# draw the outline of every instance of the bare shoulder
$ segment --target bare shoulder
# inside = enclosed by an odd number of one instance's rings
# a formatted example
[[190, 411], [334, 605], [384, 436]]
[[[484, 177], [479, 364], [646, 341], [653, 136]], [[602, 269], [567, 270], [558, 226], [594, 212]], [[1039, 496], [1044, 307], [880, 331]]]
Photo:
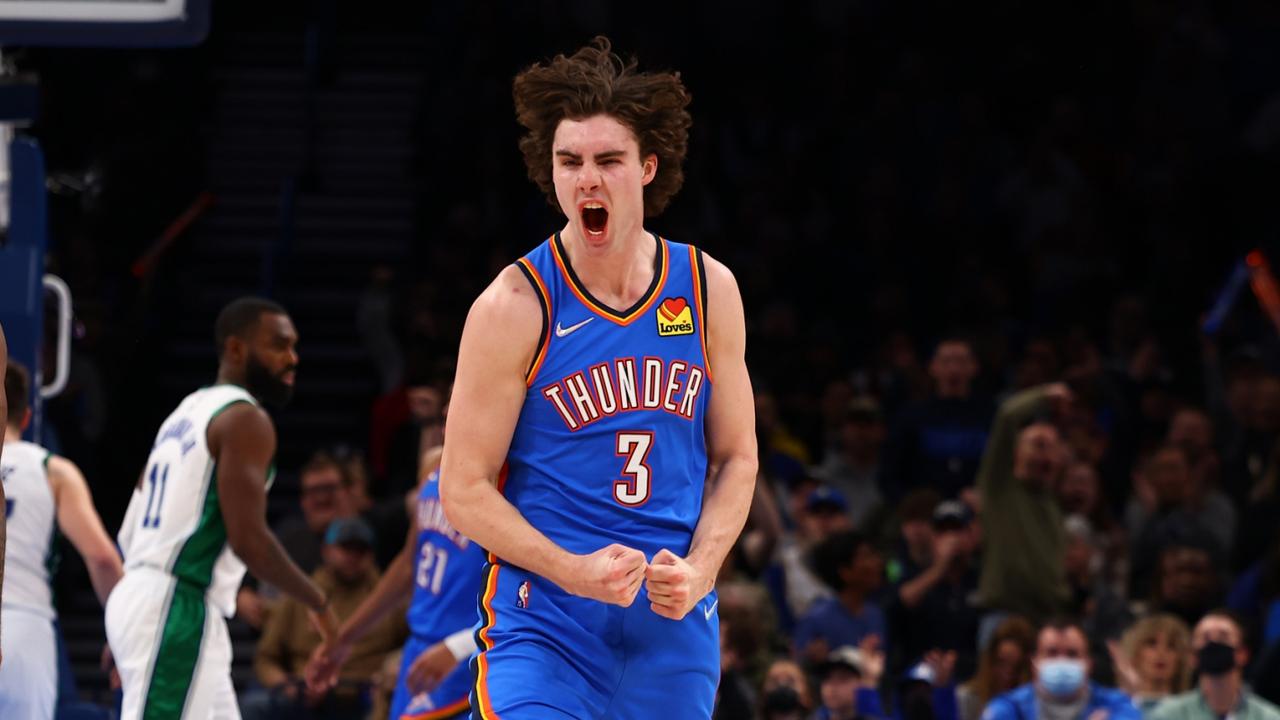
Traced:
[[515, 265], [510, 265], [502, 271], [474, 302], [467, 317], [460, 349], [460, 379], [465, 366], [485, 372], [500, 371], [507, 366], [522, 373], [532, 359], [542, 332], [544, 319], [541, 302], [530, 282]]
[[81, 475], [78, 467], [71, 461], [66, 458], [55, 454], [51, 454], [48, 459], [46, 467], [51, 480], [56, 478], [60, 480], [68, 478], [75, 478]]
[[250, 402], [236, 402], [218, 414], [210, 424], [207, 433], [207, 440], [211, 454], [216, 457], [224, 451], [252, 452], [268, 448], [273, 452], [276, 438], [274, 426], [267, 412], [262, 408]]
[[542, 316], [541, 303], [533, 287], [521, 271], [514, 264], [506, 267], [480, 295], [473, 304], [468, 319], [468, 324], [477, 321], [485, 323], [501, 323], [506, 331], [531, 324], [535, 337], [539, 330]]

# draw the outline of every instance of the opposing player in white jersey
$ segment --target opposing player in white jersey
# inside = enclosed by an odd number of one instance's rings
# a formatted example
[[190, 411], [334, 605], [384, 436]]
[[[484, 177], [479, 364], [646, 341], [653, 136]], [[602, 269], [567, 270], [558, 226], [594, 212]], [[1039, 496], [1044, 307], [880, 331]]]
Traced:
[[0, 718], [52, 719], [56, 703], [58, 671], [51, 583], [55, 528], [64, 534], [84, 559], [96, 595], [104, 603], [122, 574], [121, 560], [96, 511], [85, 478], [73, 463], [21, 438], [32, 414], [28, 406], [29, 376], [24, 367], [9, 362], [3, 385], [7, 406], [4, 451], [0, 471], [5, 489], [5, 511], [9, 534], [5, 555], [9, 576], [0, 610], [6, 631], [0, 638], [7, 661], [0, 670]]
[[223, 308], [215, 324], [215, 339], [220, 355], [217, 383], [188, 395], [161, 426], [118, 535], [126, 572], [107, 604], [106, 630], [123, 686], [122, 720], [240, 718], [230, 674], [232, 655], [225, 619], [234, 613], [236, 593], [246, 569], [311, 608], [313, 622], [327, 643], [338, 624], [323, 592], [293, 563], [265, 523], [266, 492], [272, 479], [276, 440], [273, 422], [258, 403], [279, 407], [291, 397], [297, 363], [297, 333], [285, 310], [272, 301], [243, 297]]

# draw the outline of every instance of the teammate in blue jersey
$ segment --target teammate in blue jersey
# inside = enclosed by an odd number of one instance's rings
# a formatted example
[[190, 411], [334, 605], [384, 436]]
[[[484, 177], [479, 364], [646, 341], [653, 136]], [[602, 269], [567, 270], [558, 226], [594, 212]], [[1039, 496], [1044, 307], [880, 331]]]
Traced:
[[715, 576], [745, 522], [755, 483], [757, 461], [751, 388], [744, 359], [745, 335], [742, 302], [731, 272], [695, 248], [662, 238], [644, 228], [644, 218], [659, 214], [680, 186], [687, 141], [689, 96], [675, 73], [642, 73], [613, 53], [607, 40], [600, 38], [576, 53], [528, 68], [513, 83], [517, 115], [527, 132], [520, 142], [530, 176], [568, 220], [562, 229], [498, 276], [472, 306], [462, 337], [443, 459], [441, 497], [453, 527], [491, 551], [481, 592], [472, 696], [472, 718], [709, 718], [720, 673]]
[[425, 452], [422, 465], [426, 474], [418, 489], [410, 530], [403, 548], [389, 566], [373, 591], [346, 621], [331, 644], [318, 647], [306, 671], [308, 682], [318, 687], [332, 686], [353, 645], [395, 608], [412, 589], [412, 596], [407, 615], [411, 635], [403, 650], [402, 662], [389, 716], [390, 720], [432, 720], [465, 716], [469, 709], [470, 673], [465, 662], [475, 649], [473, 630], [476, 621], [475, 598], [486, 556], [480, 546], [465, 538], [450, 526], [439, 503], [439, 447]]

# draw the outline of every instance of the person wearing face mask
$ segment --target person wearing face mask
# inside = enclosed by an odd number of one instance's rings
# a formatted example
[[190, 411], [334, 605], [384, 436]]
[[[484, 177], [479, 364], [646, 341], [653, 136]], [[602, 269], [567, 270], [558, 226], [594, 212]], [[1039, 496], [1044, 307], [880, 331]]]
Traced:
[[1249, 659], [1249, 651], [1245, 644], [1241, 624], [1228, 610], [1218, 610], [1208, 614], [1196, 625], [1192, 635], [1192, 664], [1198, 676], [1196, 687], [1190, 691], [1165, 700], [1148, 716], [1148, 720], [1280, 720], [1280, 709], [1252, 693], [1244, 682], [1244, 671]]
[[1053, 620], [1042, 627], [1038, 635], [1033, 665], [1034, 681], [997, 697], [988, 704], [983, 713], [982, 720], [1137, 720], [1142, 716], [1126, 695], [1118, 690], [1101, 686], [1088, 681], [1091, 665], [1086, 636], [1079, 623], [1063, 620]]

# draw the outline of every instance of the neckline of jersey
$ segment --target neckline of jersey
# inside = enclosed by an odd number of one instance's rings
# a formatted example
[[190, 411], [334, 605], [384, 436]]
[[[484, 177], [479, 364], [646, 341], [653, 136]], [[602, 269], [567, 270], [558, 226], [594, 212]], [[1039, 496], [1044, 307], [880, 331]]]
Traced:
[[614, 309], [594, 297], [582, 282], [572, 266], [559, 231], [552, 236], [552, 249], [555, 260], [570, 288], [582, 303], [595, 313], [620, 325], [628, 325], [650, 308], [664, 287], [669, 268], [668, 250], [666, 241], [655, 233], [648, 232], [654, 239], [656, 246], [653, 278], [648, 288], [632, 306], [624, 311]]

